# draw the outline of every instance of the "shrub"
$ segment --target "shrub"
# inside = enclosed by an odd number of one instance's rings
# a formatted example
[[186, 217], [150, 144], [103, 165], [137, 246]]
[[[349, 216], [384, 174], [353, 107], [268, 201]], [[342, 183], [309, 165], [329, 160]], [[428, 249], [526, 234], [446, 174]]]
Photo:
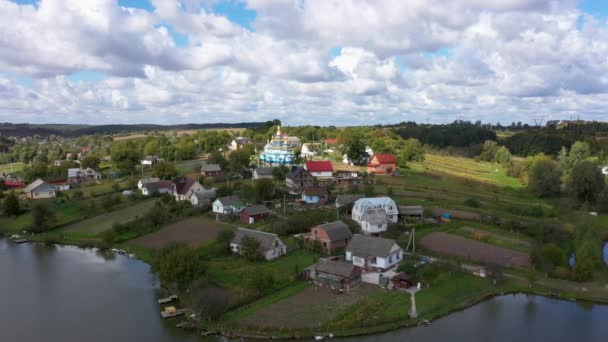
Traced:
[[478, 208], [481, 206], [479, 201], [475, 198], [469, 198], [464, 201], [464, 205], [474, 208]]

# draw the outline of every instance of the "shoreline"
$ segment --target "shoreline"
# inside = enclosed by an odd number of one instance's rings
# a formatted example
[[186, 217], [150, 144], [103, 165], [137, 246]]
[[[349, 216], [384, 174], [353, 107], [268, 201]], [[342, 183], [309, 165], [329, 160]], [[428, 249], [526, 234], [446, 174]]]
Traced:
[[[392, 331], [420, 326], [426, 320], [431, 322], [467, 309], [484, 302], [500, 296], [515, 295], [527, 295], [540, 296], [553, 299], [571, 302], [583, 302], [600, 305], [608, 305], [608, 299], [595, 298], [580, 292], [555, 293], [550, 289], [539, 285], [531, 288], [512, 285], [490, 293], [481, 293], [446, 307], [447, 309], [420, 315], [415, 319], [402, 320], [380, 324], [363, 328], [338, 331], [321, 331], [315, 332], [309, 329], [268, 329], [264, 328], [256, 329], [240, 329], [236, 327], [227, 327], [220, 322], [216, 324], [207, 325], [197, 321], [187, 320], [191, 325], [182, 329], [197, 335], [222, 336], [232, 338], [241, 338], [265, 340], [270, 339], [306, 339], [317, 336], [327, 336], [331, 334], [335, 337], [344, 337], [367, 336], [391, 332]], [[47, 245], [54, 245], [75, 247], [83, 249], [94, 249], [112, 252], [111, 249], [120, 246], [109, 246], [109, 248], [101, 248], [85, 241], [78, 243], [71, 243], [70, 241], [46, 242], [41, 239], [31, 239], [29, 243], [41, 243]], [[144, 263], [151, 267], [150, 262], [136, 256], [122, 255]], [[0, 232], [0, 238], [14, 243], [7, 234]], [[171, 291], [156, 278], [160, 288], [166, 291]], [[181, 297], [181, 293], [176, 294]]]

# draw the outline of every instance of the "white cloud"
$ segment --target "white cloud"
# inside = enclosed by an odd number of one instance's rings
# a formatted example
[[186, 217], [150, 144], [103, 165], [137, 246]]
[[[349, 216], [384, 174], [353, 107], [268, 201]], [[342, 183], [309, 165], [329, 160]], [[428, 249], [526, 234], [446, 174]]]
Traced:
[[[563, 118], [573, 113], [604, 121], [608, 89], [608, 23], [577, 11], [575, 0], [458, 0], [454, 1], [426, 0], [397, 1], [359, 0], [249, 0], [246, 7], [257, 12], [252, 32], [211, 11], [210, 1], [203, 7], [200, 1], [154, 0], [155, 12], [120, 7], [114, 0], [41, 0], [38, 7], [0, 0], [0, 63], [0, 121], [116, 123], [121, 122], [232, 122], [280, 118], [292, 124], [367, 124], [410, 120], [444, 122], [461, 117], [489, 121], [527, 121], [533, 113]], [[99, 81], [75, 81], [68, 76], [78, 71], [101, 71], [108, 77]], [[173, 32], [187, 36], [187, 46], [175, 46]], [[32, 77], [31, 86], [20, 81], [21, 77]], [[329, 51], [339, 46], [337, 56]]]

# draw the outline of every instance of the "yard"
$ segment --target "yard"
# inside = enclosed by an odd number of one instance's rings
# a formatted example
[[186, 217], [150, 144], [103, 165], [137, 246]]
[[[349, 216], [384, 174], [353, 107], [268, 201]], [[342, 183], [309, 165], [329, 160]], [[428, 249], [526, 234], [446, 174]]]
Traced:
[[66, 226], [62, 230], [66, 232], [76, 232], [87, 233], [91, 235], [95, 235], [108, 230], [112, 228], [115, 223], [125, 223], [145, 214], [150, 209], [154, 206], [155, 200], [147, 200], [122, 209], [110, 212], [97, 216]]
[[526, 268], [530, 266], [530, 259], [527, 253], [516, 251], [469, 239], [456, 235], [449, 234], [441, 232], [434, 232], [424, 236], [419, 243], [425, 248], [435, 253], [450, 256], [468, 259], [478, 262], [498, 264], [507, 267], [521, 267]]
[[132, 241], [133, 244], [139, 245], [147, 248], [158, 249], [172, 242], [183, 243], [188, 245], [193, 248], [202, 246], [216, 238], [218, 233], [225, 229], [234, 229], [234, 227], [228, 224], [216, 221], [212, 219], [204, 217], [193, 217], [172, 224], [156, 232], [143, 236]]
[[21, 172], [25, 168], [25, 164], [21, 162], [15, 162], [17, 163], [7, 164], [0, 164], [0, 173], [17, 173]]
[[359, 302], [380, 290], [375, 286], [367, 284], [363, 284], [345, 294], [338, 294], [326, 288], [308, 287], [301, 291], [291, 296], [267, 306], [263, 307], [247, 316], [237, 320], [239, 326], [267, 329], [277, 329], [281, 328], [294, 329], [317, 329], [336, 318], [342, 310]]

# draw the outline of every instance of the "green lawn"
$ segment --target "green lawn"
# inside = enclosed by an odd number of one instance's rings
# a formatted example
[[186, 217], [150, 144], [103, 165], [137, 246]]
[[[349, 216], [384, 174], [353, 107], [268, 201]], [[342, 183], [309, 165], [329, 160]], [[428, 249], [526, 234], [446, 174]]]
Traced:
[[262, 272], [272, 274], [276, 287], [280, 288], [287, 285], [296, 279], [296, 270], [301, 271], [306, 267], [312, 265], [316, 259], [317, 255], [310, 251], [301, 249], [271, 261], [267, 261], [251, 262], [242, 257], [234, 256], [213, 259], [208, 262], [208, 266], [207, 275], [210, 281], [222, 287], [231, 288], [242, 288], [243, 273]]
[[305, 282], [299, 282], [295, 284], [263, 298], [252, 303], [238, 308], [222, 316], [222, 321], [227, 322], [231, 322], [253, 314], [257, 311], [267, 307], [277, 302], [295, 295], [309, 287], [310, 287], [310, 284]]
[[115, 223], [124, 223], [132, 220], [139, 216], [143, 216], [149, 209], [153, 207], [155, 200], [151, 199], [146, 201], [140, 202], [136, 204], [104, 214], [87, 219], [67, 226], [61, 230], [65, 232], [80, 232], [94, 235], [111, 229]]
[[0, 164], [0, 173], [15, 173], [22, 172], [25, 167], [27, 165], [21, 162], [17, 162], [17, 163], [9, 164]]

